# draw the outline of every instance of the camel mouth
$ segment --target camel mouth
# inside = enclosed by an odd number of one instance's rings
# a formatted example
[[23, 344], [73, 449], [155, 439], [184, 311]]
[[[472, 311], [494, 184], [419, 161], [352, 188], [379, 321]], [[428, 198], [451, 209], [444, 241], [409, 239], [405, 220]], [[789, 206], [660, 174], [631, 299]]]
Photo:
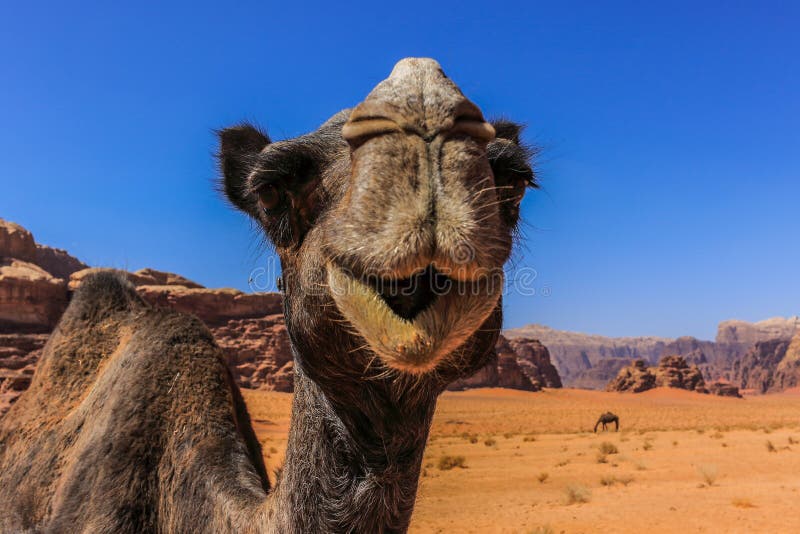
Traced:
[[502, 288], [502, 281], [490, 277], [469, 281], [455, 280], [429, 266], [406, 278], [379, 278], [367, 279], [354, 276], [331, 262], [327, 265], [328, 283], [332, 297], [339, 311], [365, 341], [368, 347], [390, 368], [414, 374], [421, 374], [432, 370], [449, 354], [457, 350], [486, 320], [497, 306]]

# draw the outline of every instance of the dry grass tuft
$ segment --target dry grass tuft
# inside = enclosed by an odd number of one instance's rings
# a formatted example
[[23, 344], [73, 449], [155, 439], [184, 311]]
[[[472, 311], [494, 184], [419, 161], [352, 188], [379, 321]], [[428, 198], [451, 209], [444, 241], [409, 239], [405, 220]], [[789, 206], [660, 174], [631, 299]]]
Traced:
[[575, 484], [569, 486], [565, 489], [566, 493], [566, 504], [570, 505], [578, 503], [586, 503], [590, 501], [591, 497], [591, 492], [586, 486]]
[[718, 468], [714, 465], [702, 465], [698, 467], [698, 471], [707, 486], [711, 487], [715, 484], [718, 474]]
[[613, 443], [605, 441], [601, 443], [599, 447], [600, 453], [605, 454], [616, 454], [619, 452], [617, 447]]
[[497, 444], [496, 440], [492, 437], [485, 439], [484, 443], [486, 446], [491, 447]]
[[460, 455], [457, 456], [445, 455], [439, 458], [437, 466], [439, 470], [445, 471], [453, 469], [457, 467], [462, 468], [467, 468], [465, 461], [465, 457]]
[[526, 435], [523, 439], [523, 442], [534, 442], [536, 441], [536, 437], [531, 435], [527, 436]]
[[752, 503], [752, 501], [746, 498], [736, 498], [732, 500], [733, 507], [742, 508], [756, 508], [755, 504]]
[[537, 479], [540, 484], [544, 484], [549, 477], [549, 474], [546, 472], [541, 472], [537, 475]]
[[777, 452], [777, 450], [773, 443], [769, 440], [767, 440], [766, 445], [767, 450], [770, 452]]

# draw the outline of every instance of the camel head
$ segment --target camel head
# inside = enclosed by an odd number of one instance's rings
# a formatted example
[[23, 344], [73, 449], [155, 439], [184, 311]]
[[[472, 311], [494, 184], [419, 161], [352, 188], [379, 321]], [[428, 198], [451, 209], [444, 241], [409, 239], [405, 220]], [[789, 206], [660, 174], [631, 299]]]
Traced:
[[398, 62], [387, 79], [379, 83], [357, 107], [336, 114], [313, 133], [275, 143], [250, 124], [221, 130], [220, 160], [225, 193], [231, 202], [258, 223], [274, 246], [281, 260], [287, 324], [302, 370], [315, 381], [335, 390], [347, 379], [373, 383], [434, 381], [440, 388], [486, 363], [500, 328], [503, 266], [510, 254], [521, 201], [527, 186], [535, 185], [528, 152], [519, 142], [519, 126], [509, 122], [487, 123], [480, 109], [465, 97], [434, 60], [409, 58]]

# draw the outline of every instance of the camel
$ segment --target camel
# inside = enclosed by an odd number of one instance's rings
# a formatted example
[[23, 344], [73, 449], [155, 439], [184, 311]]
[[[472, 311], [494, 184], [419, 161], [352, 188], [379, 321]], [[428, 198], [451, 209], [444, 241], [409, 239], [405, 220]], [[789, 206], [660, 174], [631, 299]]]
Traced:
[[31, 385], [0, 423], [0, 532], [215, 533], [406, 532], [413, 511], [422, 458], [437, 399], [450, 382], [475, 372], [489, 360], [502, 323], [502, 268], [511, 253], [523, 192], [536, 184], [529, 151], [519, 141], [520, 126], [506, 121], [489, 123], [433, 60], [411, 58], [400, 61], [357, 107], [339, 112], [312, 133], [276, 143], [249, 123], [219, 131], [221, 187], [231, 204], [249, 216], [270, 240], [280, 259], [284, 312], [295, 361], [295, 387], [286, 457], [275, 484], [271, 485], [246, 407], [210, 331], [196, 318], [147, 305], [119, 272], [102, 271], [84, 280], [46, 346]]
[[618, 416], [610, 412], [606, 412], [601, 415], [598, 420], [594, 428], [594, 432], [597, 433], [598, 426], [602, 424], [602, 430], [605, 431], [607, 430], [607, 425], [611, 423], [615, 423], [615, 431], [619, 431], [619, 420]]

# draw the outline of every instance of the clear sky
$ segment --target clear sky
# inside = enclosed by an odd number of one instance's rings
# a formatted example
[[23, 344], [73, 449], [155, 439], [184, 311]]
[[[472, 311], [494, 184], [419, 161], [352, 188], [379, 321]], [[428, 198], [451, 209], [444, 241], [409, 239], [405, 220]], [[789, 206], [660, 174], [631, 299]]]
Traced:
[[536, 322], [559, 328], [613, 335], [714, 336], [717, 321], [734, 317], [751, 320], [800, 313], [800, 10], [797, 2], [395, 2], [391, 3], [207, 2], [31, 2], [3, 2], [0, 13], [0, 216], [30, 228], [39, 242], [64, 248], [91, 264], [136, 269], [147, 266], [180, 273], [206, 285], [247, 288], [248, 274], [269, 256], [244, 217], [229, 209], [213, 190], [215, 140], [212, 130], [247, 118], [262, 124], [275, 139], [297, 135], [312, 129], [337, 110], [354, 105], [404, 56], [432, 56], [488, 116], [505, 116], [527, 123], [526, 140], [544, 147], [539, 169], [543, 190], [529, 195], [523, 203], [523, 241], [515, 256], [514, 269], [536, 269], [535, 295], [507, 295], [507, 327]]

